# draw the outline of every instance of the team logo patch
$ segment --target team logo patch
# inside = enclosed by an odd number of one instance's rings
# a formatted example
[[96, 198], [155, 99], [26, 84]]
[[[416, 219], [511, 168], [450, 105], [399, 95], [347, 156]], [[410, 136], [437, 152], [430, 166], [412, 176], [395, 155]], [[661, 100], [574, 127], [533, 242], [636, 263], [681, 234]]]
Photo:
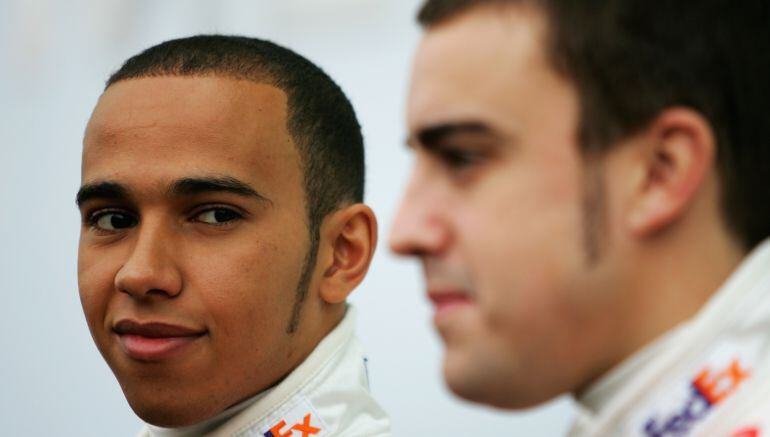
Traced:
[[[688, 432], [695, 424], [706, 416], [712, 408], [721, 402], [735, 391], [743, 381], [749, 377], [749, 372], [741, 366], [739, 360], [735, 359], [726, 367], [716, 373], [707, 367], [698, 373], [690, 385], [689, 395], [681, 408], [664, 419], [653, 417], [648, 419], [644, 425], [644, 435], [651, 437], [664, 437], [670, 435], [682, 435]], [[754, 434], [744, 434], [749, 436]]]

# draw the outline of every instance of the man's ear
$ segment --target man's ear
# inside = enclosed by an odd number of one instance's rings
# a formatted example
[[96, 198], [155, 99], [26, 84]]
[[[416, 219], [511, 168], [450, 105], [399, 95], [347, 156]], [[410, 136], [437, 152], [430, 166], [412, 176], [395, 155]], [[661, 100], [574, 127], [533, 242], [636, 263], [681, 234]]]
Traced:
[[364, 278], [367, 272], [377, 244], [377, 222], [373, 211], [366, 205], [357, 203], [335, 211], [325, 218], [321, 229], [322, 253], [319, 253], [322, 272], [319, 287], [319, 294], [322, 300], [328, 303], [333, 304], [344, 302], [347, 297]]
[[712, 170], [715, 158], [716, 144], [713, 132], [707, 120], [697, 112], [686, 108], [672, 108], [663, 112], [654, 120], [639, 138], [644, 151], [638, 156], [641, 170], [629, 207], [627, 224], [634, 235], [641, 236], [648, 236], [666, 228], [681, 218], [693, 203], [699, 191], [705, 184]]

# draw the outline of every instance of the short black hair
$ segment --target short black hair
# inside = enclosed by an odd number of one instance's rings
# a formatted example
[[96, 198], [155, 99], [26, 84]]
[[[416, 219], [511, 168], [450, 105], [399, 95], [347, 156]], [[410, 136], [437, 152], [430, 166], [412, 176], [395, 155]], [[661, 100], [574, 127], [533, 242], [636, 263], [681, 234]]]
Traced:
[[167, 41], [149, 48], [127, 60], [107, 81], [105, 89], [120, 81], [137, 78], [161, 76], [217, 76], [248, 80], [275, 86], [286, 93], [288, 101], [287, 128], [298, 150], [302, 166], [308, 223], [313, 251], [317, 248], [320, 225], [324, 217], [345, 204], [362, 202], [364, 193], [364, 150], [361, 129], [351, 103], [340, 88], [323, 70], [295, 52], [269, 41], [249, 37], [218, 35], [198, 35]]
[[728, 227], [748, 251], [770, 235], [770, 2], [761, 0], [426, 0], [418, 15], [418, 21], [427, 28], [443, 23], [472, 9], [482, 7], [516, 5], [533, 6], [544, 12], [550, 26], [544, 42], [552, 67], [574, 83], [580, 98], [579, 146], [584, 155], [605, 152], [620, 140], [644, 128], [664, 109], [674, 106], [689, 107], [703, 115], [710, 123], [718, 144], [716, 165], [720, 181], [722, 215]]

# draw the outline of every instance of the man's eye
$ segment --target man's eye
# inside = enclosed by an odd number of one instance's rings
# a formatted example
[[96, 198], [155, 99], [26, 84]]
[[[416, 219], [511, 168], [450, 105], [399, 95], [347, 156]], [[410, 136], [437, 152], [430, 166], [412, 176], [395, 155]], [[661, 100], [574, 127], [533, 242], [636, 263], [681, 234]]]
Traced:
[[125, 213], [113, 211], [104, 211], [106, 212], [96, 213], [91, 220], [92, 226], [98, 228], [99, 230], [112, 231], [116, 231], [132, 227], [137, 224], [137, 220], [132, 215]]
[[480, 158], [476, 153], [466, 151], [459, 149], [450, 149], [449, 148], [438, 151], [440, 159], [450, 168], [455, 169], [461, 169], [470, 166], [479, 162]]
[[229, 208], [213, 208], [203, 211], [195, 216], [195, 220], [201, 222], [213, 225], [222, 225], [241, 218], [241, 214]]

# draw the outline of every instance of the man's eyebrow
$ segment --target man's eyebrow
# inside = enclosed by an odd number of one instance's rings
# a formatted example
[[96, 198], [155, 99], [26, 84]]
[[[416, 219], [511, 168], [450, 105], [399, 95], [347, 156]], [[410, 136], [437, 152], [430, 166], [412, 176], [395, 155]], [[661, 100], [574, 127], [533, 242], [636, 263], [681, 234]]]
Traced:
[[407, 146], [412, 147], [420, 146], [429, 149], [435, 148], [455, 135], [469, 134], [488, 136], [492, 138], [498, 138], [499, 134], [494, 131], [490, 126], [482, 122], [476, 121], [465, 121], [461, 122], [444, 123], [426, 127], [418, 130], [407, 139]]
[[76, 203], [79, 208], [87, 201], [93, 199], [109, 199], [113, 200], [120, 199], [125, 199], [129, 197], [127, 189], [122, 185], [118, 183], [106, 181], [88, 183], [81, 186], [76, 195]]
[[254, 197], [260, 200], [272, 203], [268, 198], [258, 192], [246, 183], [232, 177], [225, 176], [219, 177], [195, 177], [178, 179], [169, 187], [169, 193], [176, 196], [189, 196], [212, 192], [223, 192], [235, 194], [241, 196]]

